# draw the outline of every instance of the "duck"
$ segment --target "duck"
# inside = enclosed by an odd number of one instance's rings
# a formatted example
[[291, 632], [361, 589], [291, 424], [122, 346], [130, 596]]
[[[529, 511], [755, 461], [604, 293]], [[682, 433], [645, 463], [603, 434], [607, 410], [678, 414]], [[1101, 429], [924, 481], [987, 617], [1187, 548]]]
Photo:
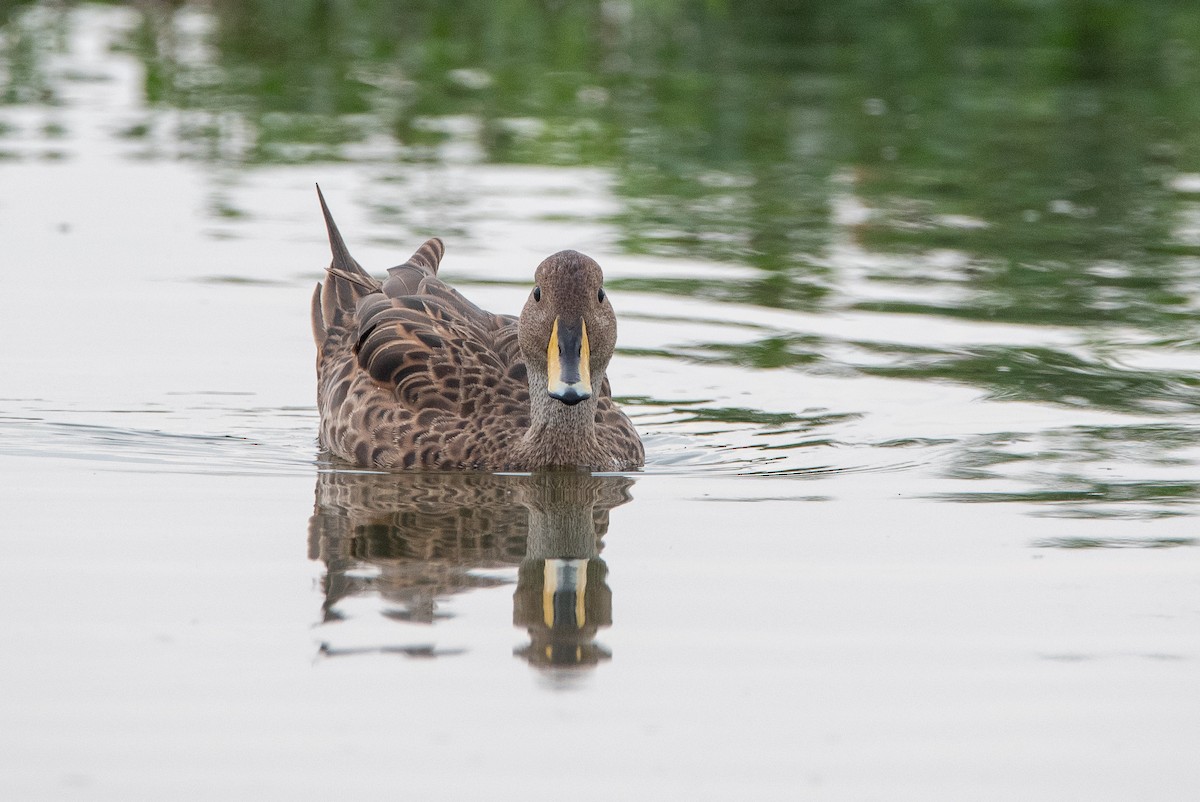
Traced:
[[388, 269], [384, 280], [375, 279], [351, 256], [318, 185], [317, 190], [333, 258], [312, 296], [311, 315], [315, 344], [320, 447], [335, 458], [366, 469], [526, 471], [566, 468], [605, 472], [635, 470], [644, 465], [644, 447], [631, 421], [613, 400], [607, 369], [616, 345], [617, 322], [600, 267], [594, 259], [570, 249], [545, 258], [534, 271], [534, 284], [518, 317], [483, 311], [437, 275], [445, 247], [441, 239], [428, 239], [404, 264]]

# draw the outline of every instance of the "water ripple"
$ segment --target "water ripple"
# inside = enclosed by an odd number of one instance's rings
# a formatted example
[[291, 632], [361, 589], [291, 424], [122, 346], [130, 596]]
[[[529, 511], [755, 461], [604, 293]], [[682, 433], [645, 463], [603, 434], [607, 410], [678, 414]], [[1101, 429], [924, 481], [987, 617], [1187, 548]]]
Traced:
[[[172, 432], [159, 429], [47, 420], [29, 416], [0, 416], [0, 455], [93, 461], [117, 469], [229, 474], [246, 473], [260, 474], [301, 473], [310, 470], [314, 461], [312, 432], [306, 427], [264, 430], [256, 435]], [[123, 410], [127, 414], [147, 415], [145, 410]]]

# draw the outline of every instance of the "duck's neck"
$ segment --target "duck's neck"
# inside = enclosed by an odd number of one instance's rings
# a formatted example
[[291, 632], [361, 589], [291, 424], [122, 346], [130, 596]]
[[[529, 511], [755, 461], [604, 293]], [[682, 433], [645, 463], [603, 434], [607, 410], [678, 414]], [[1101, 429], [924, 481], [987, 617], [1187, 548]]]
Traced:
[[[530, 404], [530, 425], [518, 448], [519, 455], [528, 468], [556, 466], [576, 466], [591, 467], [599, 452], [595, 421], [598, 399], [595, 388], [591, 397], [574, 405], [567, 405], [549, 396], [545, 377], [534, 376], [531, 371], [529, 382]], [[603, 376], [593, 384], [594, 388], [601, 385]]]

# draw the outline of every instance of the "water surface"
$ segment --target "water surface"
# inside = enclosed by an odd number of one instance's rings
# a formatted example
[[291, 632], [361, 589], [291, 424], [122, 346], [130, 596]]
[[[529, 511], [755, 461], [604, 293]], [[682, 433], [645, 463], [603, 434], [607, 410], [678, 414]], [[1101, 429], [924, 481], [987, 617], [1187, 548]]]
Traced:
[[[357, 5], [214, 3], [0, 4], [0, 224], [7, 304], [0, 320], [0, 467], [5, 507], [0, 790], [19, 799], [391, 796], [521, 798], [569, 787], [581, 798], [799, 799], [1188, 798], [1196, 794], [1200, 424], [1200, 13], [1187, 3], [948, 4], [925, 6], [646, 3]], [[609, 378], [647, 444], [646, 470], [628, 475], [390, 475], [350, 470], [318, 454], [308, 298], [329, 256], [312, 188], [319, 180], [357, 260], [379, 273], [434, 234], [448, 242], [442, 274], [486, 309], [514, 313], [545, 254], [576, 247], [602, 263], [622, 328]]]

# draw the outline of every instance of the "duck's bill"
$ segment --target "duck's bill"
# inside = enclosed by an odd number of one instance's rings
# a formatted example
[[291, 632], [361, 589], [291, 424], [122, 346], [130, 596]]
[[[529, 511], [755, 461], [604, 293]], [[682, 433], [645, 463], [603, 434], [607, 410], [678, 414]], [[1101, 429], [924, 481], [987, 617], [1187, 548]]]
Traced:
[[591, 397], [590, 355], [586, 324], [581, 320], [574, 324], [563, 324], [558, 317], [554, 322], [547, 352], [549, 388], [549, 395], [567, 405], [573, 405]]

